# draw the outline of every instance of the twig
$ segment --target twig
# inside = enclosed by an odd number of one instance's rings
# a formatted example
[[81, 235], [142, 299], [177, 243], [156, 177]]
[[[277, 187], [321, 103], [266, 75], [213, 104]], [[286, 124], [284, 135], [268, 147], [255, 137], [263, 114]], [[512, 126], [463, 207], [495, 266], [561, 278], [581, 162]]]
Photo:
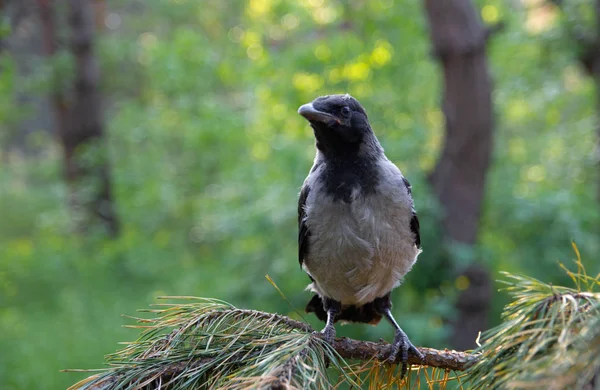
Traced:
[[[424, 361], [422, 361], [416, 356], [409, 354], [408, 363], [415, 365], [423, 365], [457, 371], [464, 371], [478, 360], [480, 355], [451, 350], [438, 350], [430, 348], [420, 347], [416, 347], [424, 356]], [[346, 338], [337, 338], [334, 342], [334, 348], [344, 359], [367, 360], [374, 359], [380, 361], [386, 361], [391, 349], [391, 345], [387, 343], [378, 343], [367, 341], [362, 341]]]

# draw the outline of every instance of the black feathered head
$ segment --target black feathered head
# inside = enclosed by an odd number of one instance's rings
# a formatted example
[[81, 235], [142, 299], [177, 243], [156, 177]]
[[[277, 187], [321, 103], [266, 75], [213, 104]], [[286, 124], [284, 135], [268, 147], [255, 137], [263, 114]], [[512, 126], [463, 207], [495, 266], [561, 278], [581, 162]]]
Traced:
[[318, 149], [327, 155], [346, 156], [357, 155], [361, 150], [370, 149], [381, 149], [369, 124], [366, 112], [359, 102], [348, 94], [343, 95], [329, 95], [318, 97], [313, 102], [302, 105], [297, 112], [308, 120], [314, 131]]

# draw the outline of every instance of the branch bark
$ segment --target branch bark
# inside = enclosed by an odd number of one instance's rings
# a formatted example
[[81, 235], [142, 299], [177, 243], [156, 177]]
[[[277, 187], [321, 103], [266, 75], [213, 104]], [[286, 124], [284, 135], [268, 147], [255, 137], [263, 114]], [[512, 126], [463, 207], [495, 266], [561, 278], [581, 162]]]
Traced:
[[[409, 354], [408, 363], [412, 365], [421, 365], [446, 369], [456, 371], [464, 371], [475, 363], [478, 359], [478, 355], [459, 351], [449, 350], [439, 350], [431, 348], [421, 347], [416, 348], [424, 355], [424, 361], [422, 361], [416, 356]], [[373, 359], [379, 361], [386, 361], [391, 349], [391, 344], [382, 342], [378, 343], [367, 341], [362, 341], [346, 338], [336, 338], [333, 347], [343, 358], [347, 359], [367, 361]]]

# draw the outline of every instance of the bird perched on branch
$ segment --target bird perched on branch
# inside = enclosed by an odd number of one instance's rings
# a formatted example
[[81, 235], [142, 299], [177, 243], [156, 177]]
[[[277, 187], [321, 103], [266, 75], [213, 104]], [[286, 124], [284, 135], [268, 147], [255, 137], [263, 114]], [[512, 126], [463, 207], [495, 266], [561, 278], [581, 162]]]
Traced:
[[316, 293], [305, 309], [327, 323], [322, 332], [326, 340], [331, 343], [336, 333], [334, 323], [338, 321], [378, 324], [382, 317], [386, 318], [396, 330], [389, 360], [396, 362], [398, 357], [402, 363], [402, 374], [406, 374], [408, 353], [422, 357], [393, 317], [390, 292], [399, 285], [404, 275], [410, 271], [420, 252], [419, 222], [413, 204], [410, 185], [396, 166], [388, 160], [368, 121], [366, 112], [357, 100], [347, 94], [322, 96], [298, 108], [298, 113], [308, 120], [314, 131], [317, 149], [314, 164], [301, 189], [298, 208], [299, 240], [299, 262], [311, 279], [310, 290]]

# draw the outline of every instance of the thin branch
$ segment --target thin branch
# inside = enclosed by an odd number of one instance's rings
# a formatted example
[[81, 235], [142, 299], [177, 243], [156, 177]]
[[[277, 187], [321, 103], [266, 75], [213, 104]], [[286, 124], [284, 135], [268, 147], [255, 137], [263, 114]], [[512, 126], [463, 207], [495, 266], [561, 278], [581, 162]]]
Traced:
[[[408, 363], [412, 365], [421, 365], [440, 368], [457, 371], [464, 371], [478, 361], [479, 355], [463, 352], [451, 350], [439, 350], [431, 348], [421, 347], [416, 347], [424, 356], [423, 362], [415, 355], [409, 354]], [[337, 338], [334, 342], [334, 348], [344, 359], [363, 360], [375, 360], [385, 362], [391, 350], [391, 344], [385, 343], [378, 343], [367, 341], [362, 341], [346, 338]]]

